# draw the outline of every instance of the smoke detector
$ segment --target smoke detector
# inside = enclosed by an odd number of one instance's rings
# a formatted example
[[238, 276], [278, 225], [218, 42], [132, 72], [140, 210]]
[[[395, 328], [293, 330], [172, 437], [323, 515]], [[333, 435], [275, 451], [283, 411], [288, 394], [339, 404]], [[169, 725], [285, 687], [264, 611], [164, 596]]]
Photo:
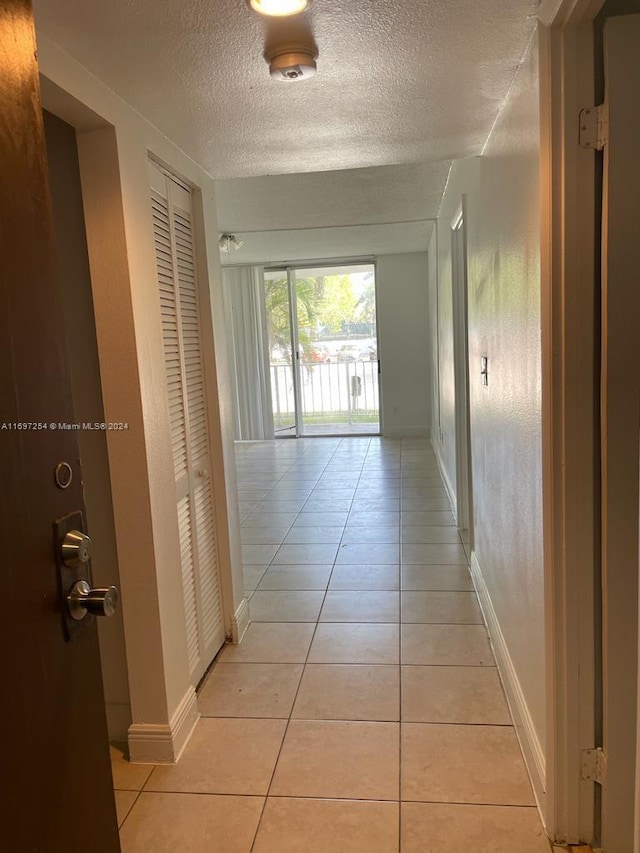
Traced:
[[317, 66], [316, 62], [317, 52], [315, 48], [309, 46], [293, 45], [284, 45], [272, 49], [265, 53], [265, 58], [269, 65], [270, 74], [273, 79], [285, 82], [294, 82], [310, 78], [316, 74]]

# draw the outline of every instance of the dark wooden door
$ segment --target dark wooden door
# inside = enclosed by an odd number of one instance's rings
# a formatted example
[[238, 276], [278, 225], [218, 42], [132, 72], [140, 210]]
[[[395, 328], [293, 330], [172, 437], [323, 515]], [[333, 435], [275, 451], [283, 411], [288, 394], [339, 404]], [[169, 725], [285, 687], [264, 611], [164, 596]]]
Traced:
[[[62, 601], [54, 545], [54, 521], [83, 508], [82, 481], [76, 432], [58, 427], [75, 422], [54, 245], [31, 6], [29, 0], [0, 0], [0, 512], [2, 587], [0, 592], [1, 690], [0, 805], [3, 849], [24, 853], [117, 853], [119, 846], [111, 777], [97, 635], [95, 623], [70, 642], [64, 637]], [[67, 489], [58, 488], [53, 475], [59, 462], [68, 462], [74, 475]]]
[[640, 232], [640, 118], [638, 110], [638, 91], [640, 87], [640, 14], [609, 17], [604, 24], [604, 50], [606, 138], [603, 153], [601, 402], [603, 637], [603, 746], [607, 764], [606, 778], [602, 787], [602, 846], [608, 853], [627, 853], [637, 846], [638, 712], [638, 573], [639, 531], [640, 341], [637, 324], [640, 317], [640, 279], [638, 271], [638, 239]]

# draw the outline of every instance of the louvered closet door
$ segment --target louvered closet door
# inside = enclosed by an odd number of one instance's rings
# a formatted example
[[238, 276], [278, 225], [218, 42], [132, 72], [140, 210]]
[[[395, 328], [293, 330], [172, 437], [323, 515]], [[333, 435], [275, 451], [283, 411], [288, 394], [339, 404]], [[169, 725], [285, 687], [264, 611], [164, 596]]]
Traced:
[[196, 685], [225, 639], [216, 543], [216, 536], [204, 375], [199, 316], [199, 296], [195, 265], [190, 191], [151, 163], [151, 195], [171, 432], [181, 557], [181, 568], [188, 641], [189, 660], [192, 683]]

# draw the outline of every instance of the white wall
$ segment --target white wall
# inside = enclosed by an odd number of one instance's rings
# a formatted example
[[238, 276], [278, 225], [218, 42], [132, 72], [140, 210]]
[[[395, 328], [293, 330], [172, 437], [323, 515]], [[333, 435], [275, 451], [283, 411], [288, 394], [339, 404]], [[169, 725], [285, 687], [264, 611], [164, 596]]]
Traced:
[[[432, 317], [432, 336], [439, 324], [439, 395], [442, 441], [434, 428], [433, 442], [447, 476], [455, 487], [455, 458], [451, 260], [451, 221], [466, 194], [468, 251], [470, 383], [476, 579], [538, 796], [544, 787], [545, 699], [545, 644], [543, 598], [541, 426], [539, 129], [537, 40], [533, 40], [481, 158], [454, 162], [438, 220], [438, 283], [432, 282], [431, 303], [438, 302], [438, 317]], [[484, 354], [489, 357], [489, 385], [481, 385], [480, 360]]]
[[431, 371], [429, 322], [428, 259], [426, 251], [418, 253], [385, 255], [377, 259], [377, 291], [379, 346], [382, 386], [382, 419], [384, 435], [391, 436], [429, 435], [430, 426]]
[[430, 434], [433, 440], [439, 440], [440, 414], [439, 371], [440, 364], [438, 355], [439, 349], [439, 338], [438, 319], [439, 315], [438, 296], [438, 277], [437, 254], [438, 250], [437, 237], [437, 223], [431, 235], [427, 256], [428, 268], [427, 278], [428, 290], [429, 345], [430, 349]]
[[201, 280], [210, 284], [211, 311], [202, 311], [209, 400], [219, 553], [222, 568], [227, 630], [238, 632], [237, 621], [246, 610], [241, 568], [229, 380], [227, 370], [213, 180], [170, 141], [61, 49], [40, 35], [38, 45], [45, 106], [78, 129], [78, 145], [105, 416], [107, 421], [128, 422], [129, 431], [107, 433], [131, 704], [130, 747], [134, 760], [169, 761], [176, 759], [198, 715], [189, 675], [171, 446], [150, 203], [148, 160], [150, 152], [195, 187], [194, 204]]

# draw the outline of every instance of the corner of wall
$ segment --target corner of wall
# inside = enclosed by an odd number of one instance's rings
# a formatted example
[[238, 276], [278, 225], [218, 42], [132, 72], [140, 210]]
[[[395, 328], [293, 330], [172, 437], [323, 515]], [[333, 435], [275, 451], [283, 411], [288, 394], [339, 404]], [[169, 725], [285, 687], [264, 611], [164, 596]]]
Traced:
[[128, 733], [131, 723], [131, 707], [129, 703], [125, 703], [109, 702], [108, 699], [105, 703], [108, 736], [110, 742], [122, 742], [126, 741], [128, 737]]
[[249, 603], [247, 598], [243, 598], [234, 615], [232, 621], [231, 637], [234, 644], [240, 643], [249, 626], [250, 622]]
[[129, 754], [131, 763], [154, 764], [171, 764], [177, 762], [185, 748], [199, 718], [196, 693], [194, 688], [190, 686], [167, 725], [136, 723], [129, 727], [128, 736]]
[[546, 761], [543, 747], [539, 739], [514, 664], [479, 563], [475, 552], [472, 552], [470, 567], [472, 578], [488, 630], [499, 673], [516, 731], [530, 776], [534, 793], [541, 815], [546, 815]]
[[450, 479], [445, 465], [443, 459], [441, 451], [441, 445], [437, 438], [431, 435], [431, 443], [439, 470], [441, 476], [446, 489], [452, 512], [457, 523], [457, 501], [456, 490]]

